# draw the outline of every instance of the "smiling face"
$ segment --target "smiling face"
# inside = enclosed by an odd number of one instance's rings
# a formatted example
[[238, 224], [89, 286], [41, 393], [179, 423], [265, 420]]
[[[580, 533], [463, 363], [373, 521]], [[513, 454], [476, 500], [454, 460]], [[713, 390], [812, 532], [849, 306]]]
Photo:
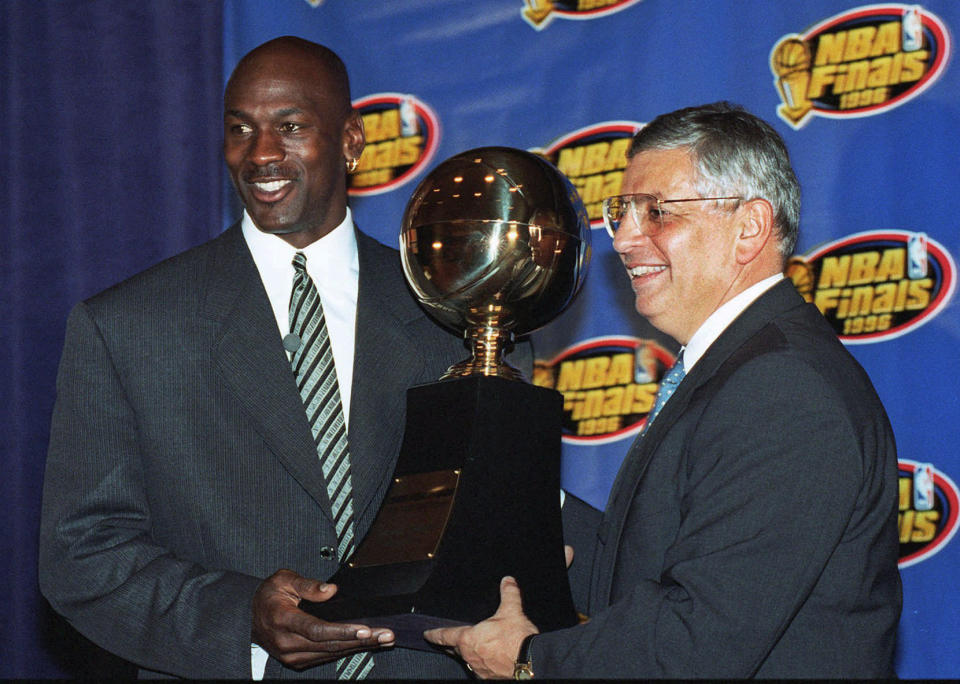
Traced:
[[[717, 203], [706, 201], [662, 204], [664, 230], [654, 237], [644, 235], [632, 219], [625, 219], [614, 238], [614, 246], [630, 276], [637, 311], [655, 327], [685, 344], [705, 320], [723, 303], [742, 290], [743, 265], [738, 262], [739, 209], [730, 201]], [[688, 148], [641, 151], [631, 159], [625, 171], [621, 190], [622, 194], [647, 193], [664, 200], [701, 197], [695, 186], [695, 170]]]
[[224, 136], [224, 156], [233, 182], [249, 214], [261, 231], [278, 235], [296, 247], [301, 248], [326, 235], [343, 220], [346, 210], [346, 160], [360, 157], [364, 141], [362, 124], [358, 114], [351, 108], [345, 82], [336, 76], [330, 64], [297, 43], [276, 41], [244, 58], [231, 77], [225, 93]]

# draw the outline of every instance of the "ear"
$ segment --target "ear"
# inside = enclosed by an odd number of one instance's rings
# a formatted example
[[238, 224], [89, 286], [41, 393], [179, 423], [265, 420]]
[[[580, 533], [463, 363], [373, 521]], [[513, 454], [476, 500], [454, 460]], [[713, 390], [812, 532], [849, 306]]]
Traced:
[[352, 110], [344, 123], [343, 136], [343, 153], [346, 160], [359, 159], [363, 151], [365, 144], [365, 135], [363, 123], [360, 113], [356, 110]]
[[757, 258], [771, 241], [776, 230], [774, 223], [774, 212], [771, 204], [766, 199], [753, 199], [744, 203], [740, 208], [739, 234], [736, 245], [736, 257], [739, 264], [744, 265], [748, 264]]

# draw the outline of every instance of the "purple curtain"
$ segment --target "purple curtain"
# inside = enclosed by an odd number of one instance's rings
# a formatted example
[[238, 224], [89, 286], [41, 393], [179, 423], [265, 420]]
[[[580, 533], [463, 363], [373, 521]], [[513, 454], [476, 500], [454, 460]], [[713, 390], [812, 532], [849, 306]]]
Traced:
[[50, 610], [38, 592], [36, 566], [39, 511], [49, 420], [66, 315], [74, 303], [155, 262], [218, 233], [221, 225], [221, 141], [222, 4], [206, 0], [71, 0], [4, 0], [0, 5], [0, 154], [3, 166], [0, 187], [0, 213], [5, 225], [0, 234], [0, 309], [3, 313], [0, 394], [2, 460], [0, 480], [0, 577], [5, 583], [0, 610], [0, 678], [93, 676], [122, 673], [111, 658], [89, 645]]

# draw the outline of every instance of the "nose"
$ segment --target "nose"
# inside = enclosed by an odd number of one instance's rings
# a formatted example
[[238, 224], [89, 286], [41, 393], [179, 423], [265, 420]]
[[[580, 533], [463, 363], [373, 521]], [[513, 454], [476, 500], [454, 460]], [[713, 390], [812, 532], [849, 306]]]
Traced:
[[627, 252], [633, 244], [644, 238], [648, 237], [646, 231], [638, 224], [632, 211], [627, 211], [614, 234], [613, 240], [613, 244], [615, 251], [622, 254]]
[[279, 161], [284, 158], [284, 150], [279, 136], [273, 131], [269, 129], [263, 129], [257, 135], [250, 150], [249, 159], [252, 163], [260, 166]]

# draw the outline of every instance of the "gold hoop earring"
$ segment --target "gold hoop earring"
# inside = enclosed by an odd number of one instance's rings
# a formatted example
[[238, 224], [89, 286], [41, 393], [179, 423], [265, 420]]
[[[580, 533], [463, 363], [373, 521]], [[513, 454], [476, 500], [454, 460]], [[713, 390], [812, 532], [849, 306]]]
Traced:
[[346, 165], [348, 173], [353, 173], [357, 167], [359, 162], [359, 158], [354, 158], [347, 160]]

